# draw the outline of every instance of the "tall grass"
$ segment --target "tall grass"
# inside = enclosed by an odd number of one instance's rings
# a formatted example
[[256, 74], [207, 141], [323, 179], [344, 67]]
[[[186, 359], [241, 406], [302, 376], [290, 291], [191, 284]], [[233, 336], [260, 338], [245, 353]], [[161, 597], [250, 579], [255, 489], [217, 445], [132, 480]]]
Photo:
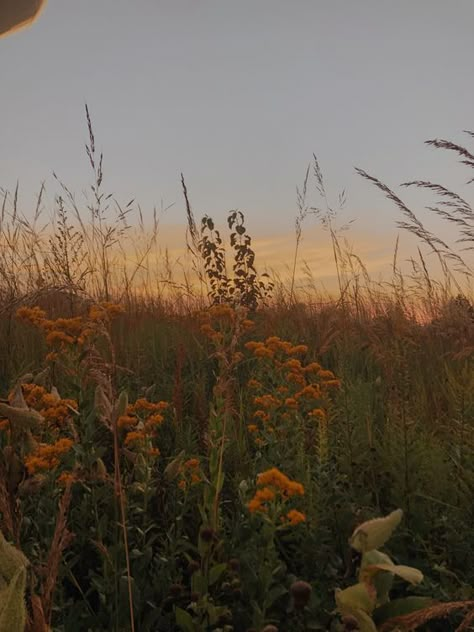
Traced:
[[[105, 190], [104, 161], [98, 153], [88, 110], [86, 151], [94, 179], [86, 199], [80, 202], [62, 181], [48, 220], [41, 186], [32, 215], [20, 212], [19, 191], [3, 192], [0, 220], [0, 387], [3, 407], [37, 404], [31, 394], [37, 386], [45, 401], [65, 401], [59, 429], [75, 446], [58, 468], [68, 481], [63, 492], [56, 473], [36, 474], [27, 456], [57, 439], [48, 426], [16, 434], [3, 423], [0, 432], [0, 528], [33, 562], [27, 600], [31, 631], [47, 624], [54, 630], [248, 630], [274, 623], [285, 629], [349, 629], [350, 621], [335, 617], [333, 589], [354, 583], [358, 562], [346, 542], [357, 523], [400, 507], [406, 518], [388, 548], [396, 562], [421, 567], [426, 580], [411, 593], [443, 602], [411, 618], [412, 629], [436, 616], [449, 616], [438, 629], [456, 629], [456, 610], [472, 608], [474, 577], [473, 495], [474, 491], [474, 310], [470, 293], [469, 251], [456, 250], [431, 232], [393, 190], [365, 171], [358, 172], [386, 195], [403, 214], [399, 226], [421, 241], [408, 273], [399, 261], [398, 239], [393, 250], [392, 278], [375, 281], [338, 226], [345, 195], [332, 206], [315, 156], [298, 191], [294, 257], [288, 279], [263, 277], [242, 215], [234, 210], [229, 217], [230, 242], [209, 216], [196, 221], [182, 176], [189, 263], [174, 262], [158, 248], [159, 213], [148, 224], [136, 202], [120, 203]], [[273, 522], [248, 512], [258, 474], [276, 466], [305, 488], [294, 509], [295, 529], [283, 529], [278, 523], [285, 496], [275, 498]], [[339, 290], [331, 295], [320, 292], [315, 271], [303, 266], [303, 277], [297, 275], [304, 224], [312, 218], [322, 224], [330, 241]], [[459, 247], [471, 248], [473, 211], [468, 202], [442, 185], [416, 180], [407, 184], [441, 197], [429, 210], [459, 228]], [[136, 448], [120, 424], [149, 422], [139, 405], [158, 410], [162, 400], [169, 403], [157, 434], [145, 435], [150, 453]], [[289, 588], [299, 577], [312, 585], [311, 598], [300, 612]], [[467, 167], [474, 167], [472, 153], [448, 141], [429, 141], [431, 146], [456, 152]], [[436, 255], [442, 275], [430, 271], [426, 250]], [[112, 302], [122, 305], [116, 319], [108, 317]], [[45, 312], [19, 310], [24, 307], [39, 307]], [[306, 522], [297, 526], [303, 508]], [[394, 596], [405, 594], [397, 583]]]

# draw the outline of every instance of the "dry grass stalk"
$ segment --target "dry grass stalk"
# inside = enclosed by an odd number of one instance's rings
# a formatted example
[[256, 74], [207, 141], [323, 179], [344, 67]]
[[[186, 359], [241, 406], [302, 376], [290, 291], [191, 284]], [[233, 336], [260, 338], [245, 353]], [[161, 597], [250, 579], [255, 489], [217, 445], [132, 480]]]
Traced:
[[56, 584], [63, 552], [70, 544], [75, 536], [67, 529], [67, 516], [72, 496], [72, 486], [69, 482], [60, 501], [54, 534], [47, 560], [46, 567], [46, 576], [42, 586], [41, 597], [41, 604], [45, 619], [50, 622], [51, 618], [54, 591]]
[[[389, 632], [395, 630], [402, 632], [411, 632], [430, 621], [437, 619], [445, 619], [456, 611], [470, 609], [474, 609], [474, 601], [470, 600], [469, 601], [449, 602], [439, 604], [402, 616], [393, 618], [385, 622], [380, 628], [379, 632]], [[457, 632], [460, 630], [466, 631], [468, 628], [458, 627]], [[469, 613], [469, 617], [473, 613]]]

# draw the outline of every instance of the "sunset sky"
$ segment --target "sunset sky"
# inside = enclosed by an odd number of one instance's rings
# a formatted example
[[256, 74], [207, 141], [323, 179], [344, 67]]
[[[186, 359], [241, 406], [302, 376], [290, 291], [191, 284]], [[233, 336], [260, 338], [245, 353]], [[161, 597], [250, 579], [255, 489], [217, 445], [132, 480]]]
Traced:
[[[439, 137], [468, 143], [461, 130], [474, 128], [472, 75], [474, 6], [473, 0], [398, 0], [321, 1], [317, 0], [50, 0], [39, 20], [30, 28], [0, 41], [1, 112], [0, 187], [11, 190], [20, 179], [22, 209], [27, 213], [41, 181], [46, 179], [50, 201], [54, 198], [53, 170], [79, 195], [90, 180], [83, 147], [86, 137], [84, 102], [89, 103], [98, 143], [105, 156], [105, 186], [124, 202], [136, 197], [148, 217], [153, 206], [174, 204], [163, 221], [173, 227], [186, 219], [178, 177], [183, 170], [196, 214], [210, 213], [222, 225], [229, 209], [238, 208], [246, 213], [249, 230], [264, 241], [269, 260], [287, 251], [296, 209], [295, 186], [301, 183], [313, 151], [318, 155], [332, 199], [345, 187], [348, 201], [341, 222], [354, 217], [354, 240], [371, 261], [389, 260], [395, 237], [396, 210], [354, 172], [354, 166], [362, 167], [396, 189], [403, 180], [433, 178], [469, 197], [464, 183], [472, 176], [449, 155], [423, 146], [423, 140]], [[316, 226], [309, 224], [305, 243], [322, 243]], [[416, 210], [433, 201], [430, 197], [409, 194]]]

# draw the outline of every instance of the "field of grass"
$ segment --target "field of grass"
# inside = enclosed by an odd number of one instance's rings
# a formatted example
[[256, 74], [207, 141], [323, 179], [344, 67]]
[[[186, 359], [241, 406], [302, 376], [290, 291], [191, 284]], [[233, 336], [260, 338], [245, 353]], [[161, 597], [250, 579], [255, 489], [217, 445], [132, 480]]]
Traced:
[[[41, 227], [41, 194], [35, 216], [26, 220], [18, 211], [15, 196], [5, 195], [1, 220], [0, 279], [0, 561], [0, 632], [179, 631], [415, 630], [471, 630], [474, 624], [474, 309], [469, 291], [460, 286], [459, 275], [470, 280], [467, 264], [432, 235], [389, 189], [363, 172], [396, 203], [405, 215], [404, 226], [438, 254], [442, 280], [431, 278], [422, 254], [409, 275], [401, 274], [394, 255], [393, 278], [385, 284], [372, 282], [362, 264], [353, 269], [333, 226], [334, 214], [329, 205], [321, 218], [332, 244], [339, 283], [337, 298], [303, 292], [293, 276], [289, 283], [260, 274], [241, 213], [229, 214], [230, 247], [209, 217], [196, 224], [183, 180], [188, 220], [189, 270], [176, 282], [164, 257], [160, 275], [151, 265], [157, 226], [135, 238], [133, 265], [129, 265], [131, 206], [113, 208], [103, 190], [102, 158], [96, 155], [91, 125], [88, 153], [95, 178], [86, 220], [78, 202], [63, 184], [48, 228]], [[431, 183], [416, 183], [452, 203], [440, 207], [460, 228], [462, 241], [472, 240], [472, 209], [458, 196]], [[294, 273], [298, 265], [298, 243], [310, 206], [306, 199], [310, 170], [298, 198]], [[322, 197], [326, 195], [316, 159], [312, 169]]]

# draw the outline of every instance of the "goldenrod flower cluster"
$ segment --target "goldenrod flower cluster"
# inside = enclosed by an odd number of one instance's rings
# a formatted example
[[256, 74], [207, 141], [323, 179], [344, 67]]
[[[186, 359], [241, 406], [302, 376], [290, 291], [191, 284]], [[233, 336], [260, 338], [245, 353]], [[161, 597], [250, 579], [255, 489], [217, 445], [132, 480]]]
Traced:
[[53, 444], [40, 444], [33, 453], [30, 454], [25, 457], [25, 465], [29, 473], [33, 474], [39, 471], [46, 470], [51, 470], [55, 468], [59, 465], [61, 456], [70, 451], [73, 445], [73, 440], [66, 438], [61, 438]]
[[77, 401], [72, 399], [63, 399], [52, 393], [48, 393], [44, 387], [38, 385], [27, 383], [29, 384], [22, 384], [22, 390], [25, 400], [29, 407], [38, 411], [50, 425], [63, 426], [68, 417], [70, 417], [72, 410], [77, 410], [78, 406]]
[[[47, 345], [62, 350], [68, 347], [75, 346], [82, 346], [95, 334], [97, 323], [108, 322], [124, 311], [123, 306], [107, 302], [92, 305], [89, 309], [88, 315], [69, 318], [60, 318], [53, 320], [47, 319], [45, 311], [36, 306], [31, 308], [25, 306], [18, 309], [16, 313], [18, 318], [35, 326], [44, 332]], [[47, 355], [47, 360], [52, 361], [58, 360], [58, 356], [54, 352]]]
[[203, 480], [200, 461], [198, 458], [192, 458], [185, 461], [181, 466], [179, 471], [180, 477], [178, 484], [178, 486], [181, 490], [185, 490], [189, 487], [197, 484]]
[[117, 421], [118, 428], [127, 431], [124, 441], [125, 446], [131, 446], [142, 449], [147, 448], [147, 454], [150, 456], [159, 456], [159, 449], [155, 447], [150, 447], [150, 440], [156, 436], [157, 428], [161, 426], [165, 419], [162, 413], [169, 408], [169, 403], [165, 401], [161, 401], [154, 403], [149, 401], [145, 398], [140, 398], [133, 404], [128, 405], [125, 414], [120, 417]]
[[308, 353], [307, 345], [295, 345], [276, 336], [270, 336], [264, 342], [254, 341], [246, 342], [245, 347], [257, 358], [270, 358], [270, 368], [267, 363], [264, 368], [257, 370], [257, 375], [248, 380], [247, 387], [259, 393], [252, 398], [255, 408], [252, 421], [246, 426], [256, 445], [263, 445], [265, 441], [260, 434], [260, 430], [269, 433], [276, 431], [285, 434], [286, 423], [296, 419], [295, 412], [299, 418], [315, 419], [319, 423], [328, 421], [325, 409], [328, 403], [328, 393], [330, 388], [338, 387], [340, 383], [332, 371], [323, 369], [318, 362], [311, 362], [305, 365], [300, 358], [294, 357]]
[[294, 496], [304, 496], [304, 486], [300, 483], [291, 479], [277, 468], [274, 467], [259, 474], [257, 478], [257, 489], [253, 497], [249, 502], [247, 506], [250, 513], [259, 513], [268, 514], [271, 507], [281, 514], [280, 521], [293, 525], [298, 524], [306, 519], [305, 515], [295, 509], [287, 511], [285, 507], [287, 501]]

